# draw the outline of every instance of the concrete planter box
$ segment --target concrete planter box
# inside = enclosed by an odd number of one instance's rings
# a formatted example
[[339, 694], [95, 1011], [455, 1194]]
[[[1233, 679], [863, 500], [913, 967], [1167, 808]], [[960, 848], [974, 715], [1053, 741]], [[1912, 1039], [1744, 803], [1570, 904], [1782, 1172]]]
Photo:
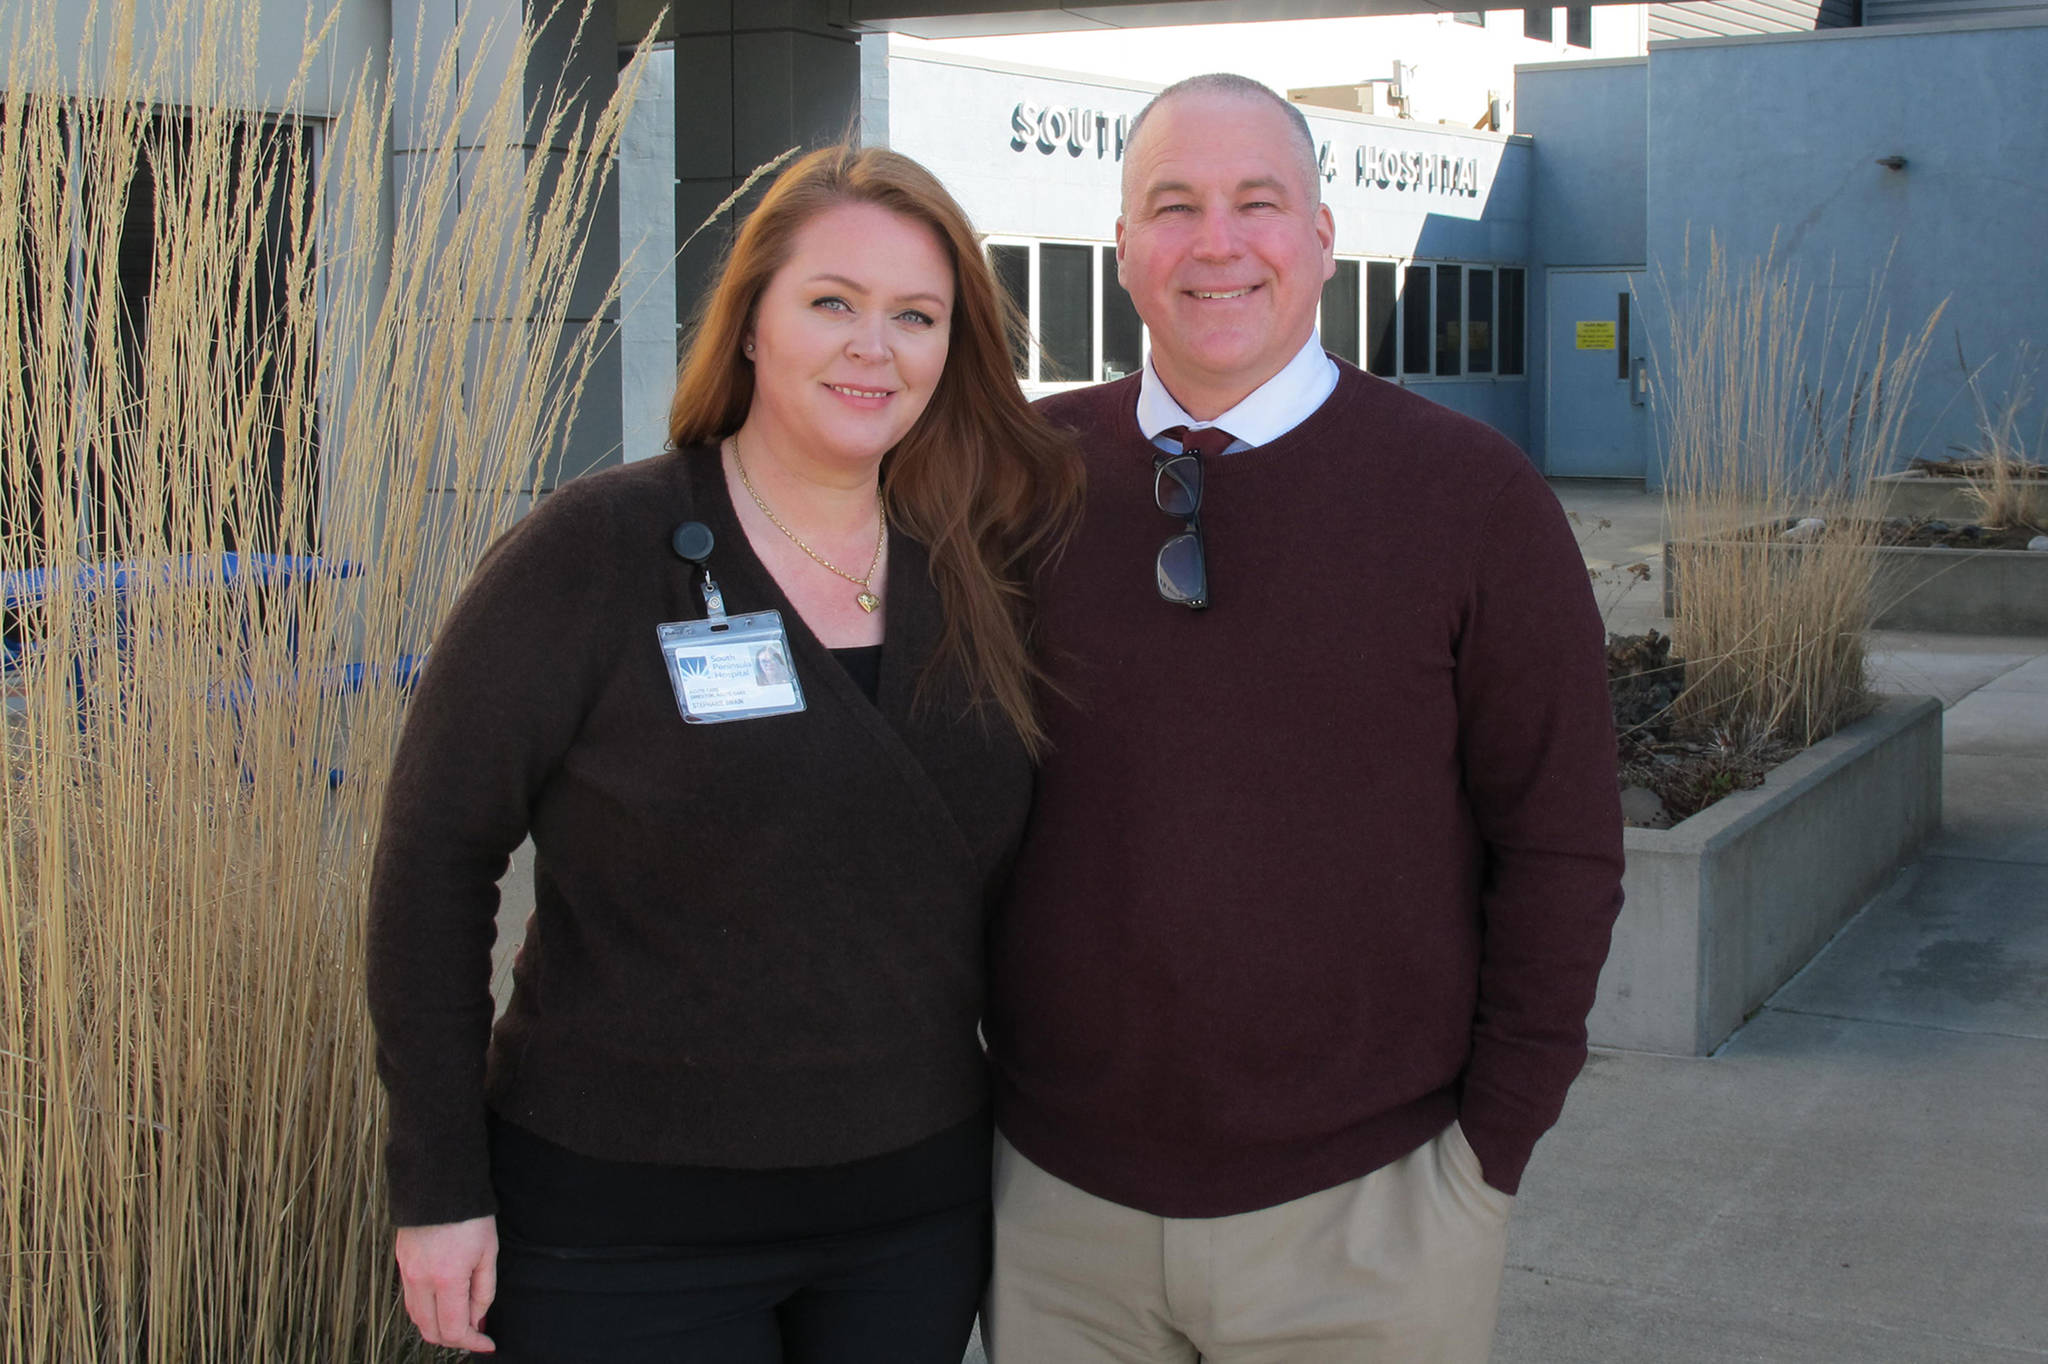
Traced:
[[[1872, 628], [1975, 634], [2030, 635], [2048, 634], [2048, 553], [2019, 550], [1981, 550], [1888, 547], [1871, 550], [1879, 560]], [[1663, 557], [1663, 605], [1666, 616], [1675, 615], [1681, 591], [1672, 543], [1665, 543]], [[1795, 555], [1804, 551], [1797, 543], [1757, 542], [1757, 553]]]
[[1668, 830], [1625, 829], [1625, 902], [1587, 1026], [1594, 1045], [1684, 1055], [1708, 1055], [1760, 1004], [1809, 960], [1941, 823], [1942, 710], [1937, 700], [1916, 697], [1888, 699], [1877, 711], [1774, 769], [1761, 787], [1732, 795]]
[[[1978, 505], [1969, 494], [1970, 481], [1966, 479], [1897, 473], [1881, 476], [1875, 481], [1885, 489], [1887, 516], [1938, 519], [1960, 525], [1974, 522], [1979, 514]], [[2038, 490], [2036, 495], [2041, 503], [2048, 503], [2048, 481], [2034, 480], [2027, 485]]]
[[1875, 551], [1881, 558], [1873, 625], [1878, 628], [1971, 634], [2032, 635], [2048, 634], [2048, 553], [2019, 550], [1963, 550], [1892, 547]]
[[1884, 486], [1887, 516], [1946, 520], [1956, 524], [1967, 524], [1975, 519], [1977, 509], [1968, 494], [1969, 480], [1958, 478], [1918, 476], [1897, 473], [1881, 476], [1875, 481]]

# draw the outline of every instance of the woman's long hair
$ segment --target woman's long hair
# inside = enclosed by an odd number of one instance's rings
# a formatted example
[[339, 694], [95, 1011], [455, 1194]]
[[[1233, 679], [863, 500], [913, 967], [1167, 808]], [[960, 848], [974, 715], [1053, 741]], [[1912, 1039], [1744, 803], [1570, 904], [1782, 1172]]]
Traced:
[[841, 144], [804, 155], [774, 182], [733, 240], [717, 282], [701, 302], [669, 415], [669, 437], [674, 446], [715, 446], [744, 423], [754, 394], [754, 370], [741, 351], [759, 300], [775, 272], [792, 256], [795, 235], [818, 215], [844, 203], [872, 204], [933, 229], [952, 261], [956, 291], [945, 367], [925, 411], [884, 460], [882, 490], [892, 521], [926, 546], [946, 618], [933, 669], [958, 668], [975, 695], [995, 701], [1035, 755], [1045, 744], [1035, 694], [1043, 679], [1034, 651], [1033, 578], [1061, 548], [1078, 515], [1084, 475], [1072, 440], [1031, 410], [1015, 380], [1010, 337], [1022, 334], [1012, 303], [996, 283], [965, 214], [932, 173], [900, 153]]

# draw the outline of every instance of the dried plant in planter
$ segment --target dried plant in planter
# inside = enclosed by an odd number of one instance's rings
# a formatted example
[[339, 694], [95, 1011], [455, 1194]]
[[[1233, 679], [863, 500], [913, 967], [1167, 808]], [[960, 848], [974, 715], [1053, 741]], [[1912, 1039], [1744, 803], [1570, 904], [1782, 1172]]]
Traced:
[[[1916, 331], [1896, 336], [1877, 307], [1882, 281], [1872, 281], [1869, 306], [1846, 326], [1829, 303], [1815, 316], [1812, 289], [1775, 253], [1738, 268], [1711, 239], [1705, 269], [1693, 273], [1689, 245], [1681, 281], [1660, 280], [1669, 327], [1654, 357], [1674, 574], [1681, 583], [1673, 629], [1678, 650], [1692, 662], [1676, 715], [1702, 732], [1774, 736], [1803, 748], [1868, 710], [1864, 637], [1879, 574], [1874, 547], [1883, 522], [1883, 496], [1872, 480], [1891, 466], [1916, 379], [1941, 309]], [[1773, 546], [1739, 533], [1744, 527], [1790, 515], [1810, 522], [1793, 545]]]
[[1726, 796], [1761, 784], [1768, 771], [1796, 751], [1794, 746], [1770, 734], [1706, 728], [1682, 720], [1676, 705], [1685, 690], [1685, 661], [1672, 653], [1672, 639], [1654, 630], [1638, 635], [1610, 635], [1608, 647], [1609, 684], [1617, 733], [1619, 774], [1624, 789], [1649, 793], [1654, 802], [1624, 801], [1625, 810], [1640, 813], [1642, 822], [1658, 827], [1689, 817]]
[[[426, 55], [409, 157], [392, 170], [393, 81], [365, 76], [322, 140], [300, 120], [241, 111], [300, 107], [297, 91], [258, 101], [254, 8], [238, 0], [140, 16], [174, 39], [153, 47], [130, 0], [88, 18], [105, 64], [77, 73], [47, 5], [11, 28], [0, 137], [0, 553], [7, 584], [8, 698], [0, 779], [0, 1179], [8, 1191], [0, 1236], [8, 1273], [0, 1361], [376, 1361], [423, 1355], [398, 1309], [379, 1179], [380, 1106], [361, 995], [360, 933], [370, 842], [409, 669], [485, 544], [511, 520], [567, 431], [599, 336], [567, 321], [592, 207], [608, 175], [636, 65], [587, 125], [554, 108], [526, 109], [518, 82], [488, 87], [448, 49]], [[521, 71], [530, 34], [506, 33], [507, 70]]]
[[[2014, 363], [2012, 380], [2001, 397], [1988, 398], [1980, 385], [1981, 371], [1970, 371], [1968, 387], [1976, 413], [1979, 436], [1976, 446], [1965, 450], [1956, 463], [1978, 512], [1977, 521], [1986, 528], [2038, 532], [2048, 529], [2048, 469], [2030, 460], [2021, 421], [2032, 404], [2037, 357], [2024, 343]], [[2042, 446], [2037, 430], [2033, 448]]]

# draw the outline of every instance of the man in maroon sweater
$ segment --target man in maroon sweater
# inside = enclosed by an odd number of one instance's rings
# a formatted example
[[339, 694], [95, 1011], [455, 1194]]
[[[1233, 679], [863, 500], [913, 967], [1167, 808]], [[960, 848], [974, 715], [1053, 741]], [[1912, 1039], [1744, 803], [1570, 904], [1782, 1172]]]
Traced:
[[1152, 333], [1143, 374], [1046, 402], [1089, 448], [1091, 505], [1043, 601], [1060, 688], [1031, 832], [992, 938], [991, 1046], [998, 1104], [997, 1255], [984, 1324], [995, 1364], [1483, 1361], [1490, 1345], [1512, 1193], [1585, 1058], [1584, 1024], [1619, 903], [1620, 824], [1600, 625], [1581, 558], [1556, 502], [1526, 457], [1493, 430], [1325, 356], [1313, 325], [1335, 238], [1306, 124], [1292, 106], [1243, 77], [1200, 77], [1162, 92], [1132, 128], [1117, 232], [1119, 275]]

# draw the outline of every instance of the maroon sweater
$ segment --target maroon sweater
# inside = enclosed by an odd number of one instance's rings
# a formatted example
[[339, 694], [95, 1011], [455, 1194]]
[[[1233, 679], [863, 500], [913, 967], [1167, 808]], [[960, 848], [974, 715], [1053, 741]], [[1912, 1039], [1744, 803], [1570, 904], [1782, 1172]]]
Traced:
[[1256, 1210], [1358, 1177], [1412, 1150], [1458, 1117], [1494, 1186], [1511, 1193], [1585, 1058], [1584, 1024], [1620, 900], [1621, 827], [1600, 623], [1582, 559], [1558, 504], [1526, 457], [1492, 429], [1345, 365], [1333, 396], [1302, 425], [1266, 446], [1208, 461], [1203, 516], [1213, 607], [1197, 613], [1157, 597], [1152, 559], [1177, 525], [1153, 503], [1151, 447], [1135, 424], [1137, 377], [1047, 400], [1042, 409], [1083, 436], [1091, 476], [1087, 517], [1044, 596], [1045, 628], [1067, 699], [1051, 707], [1052, 754], [1008, 902], [993, 928], [990, 1037], [1001, 1130], [1033, 1162], [1096, 1195], [1163, 1216], [1208, 1217]]

